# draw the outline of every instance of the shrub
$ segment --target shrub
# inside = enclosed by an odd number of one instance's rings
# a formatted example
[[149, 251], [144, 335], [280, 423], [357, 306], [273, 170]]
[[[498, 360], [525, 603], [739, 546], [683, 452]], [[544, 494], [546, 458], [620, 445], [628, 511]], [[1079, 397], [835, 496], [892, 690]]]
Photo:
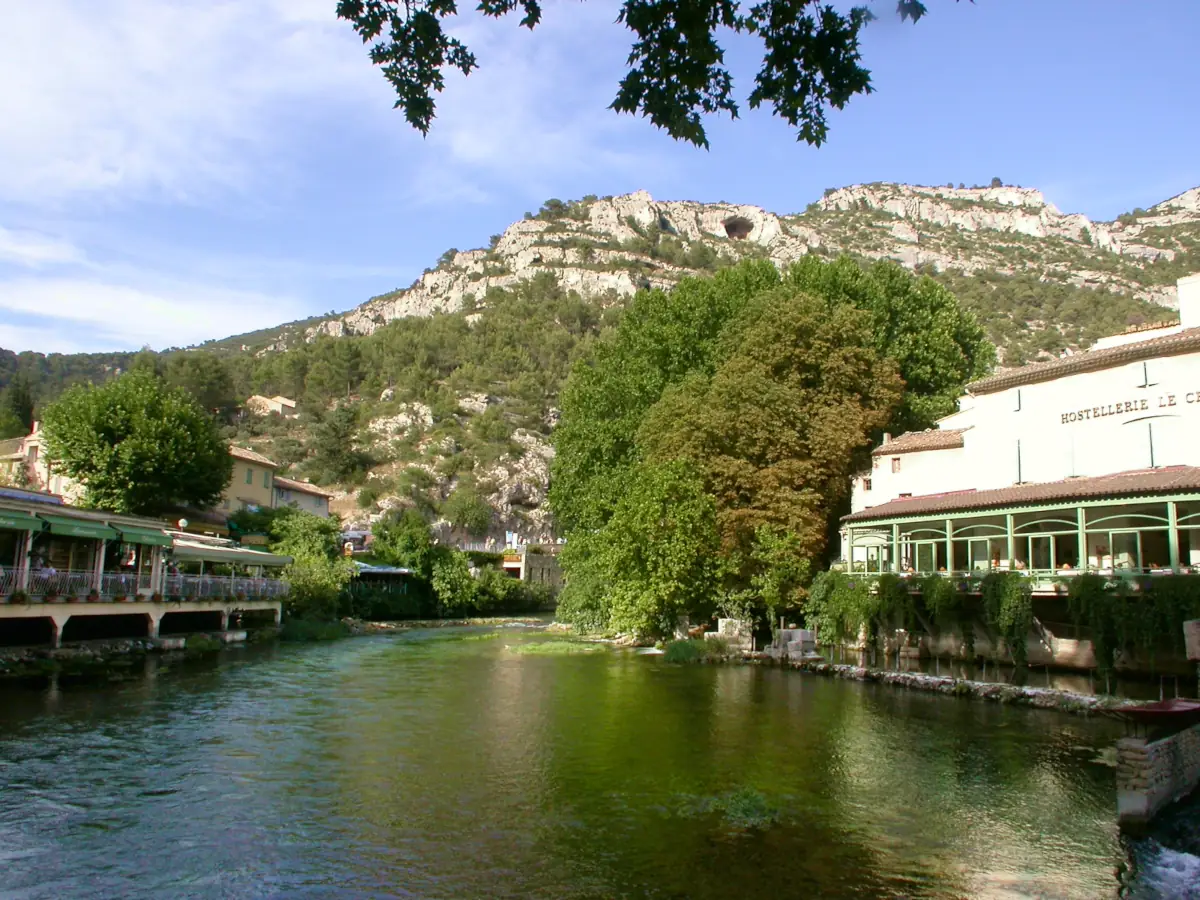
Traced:
[[280, 631], [280, 640], [295, 642], [307, 642], [335, 640], [349, 635], [349, 628], [339, 621], [322, 621], [299, 618], [293, 618], [285, 622]]

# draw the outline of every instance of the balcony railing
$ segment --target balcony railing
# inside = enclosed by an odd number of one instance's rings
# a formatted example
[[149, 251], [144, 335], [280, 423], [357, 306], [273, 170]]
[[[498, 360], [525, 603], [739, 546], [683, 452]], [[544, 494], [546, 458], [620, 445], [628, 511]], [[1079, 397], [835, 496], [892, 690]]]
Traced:
[[[271, 578], [239, 576], [184, 575], [166, 575], [163, 581], [162, 598], [174, 601], [238, 598], [265, 599], [281, 598], [289, 592], [287, 582]], [[90, 571], [50, 572], [43, 570], [30, 573], [25, 593], [36, 602], [49, 598], [84, 601], [91, 598], [95, 575]], [[103, 603], [117, 599], [143, 599], [154, 587], [150, 573], [120, 573], [106, 572], [101, 575], [99, 598]], [[19, 577], [15, 570], [0, 570], [0, 598], [7, 599], [20, 590]]]
[[243, 596], [250, 598], [272, 598], [284, 596], [288, 590], [288, 583], [275, 579], [257, 577], [194, 575], [168, 575], [165, 580], [164, 595], [169, 598], [197, 599], [218, 597]]
[[30, 573], [27, 593], [32, 596], [79, 597], [86, 597], [92, 589], [94, 574], [89, 571], [56, 571], [38, 570]]
[[[1181, 566], [1176, 569], [1162, 566], [1148, 567], [1096, 567], [1048, 569], [1012, 567], [1002, 565], [985, 569], [947, 571], [943, 569], [933, 570], [900, 571], [896, 574], [903, 579], [914, 579], [937, 575], [958, 581], [980, 579], [991, 573], [1005, 573], [1014, 572], [1036, 583], [1051, 583], [1085, 574], [1093, 574], [1112, 579], [1143, 577], [1169, 576], [1175, 574], [1200, 574], [1200, 566]], [[877, 566], [869, 566], [861, 561], [845, 568], [848, 573], [872, 576], [892, 574], [890, 569], [879, 570]]]

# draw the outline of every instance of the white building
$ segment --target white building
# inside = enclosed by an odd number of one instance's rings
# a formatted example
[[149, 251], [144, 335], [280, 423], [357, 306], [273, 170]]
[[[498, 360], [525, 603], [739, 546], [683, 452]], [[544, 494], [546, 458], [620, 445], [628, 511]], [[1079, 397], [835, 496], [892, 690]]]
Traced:
[[1100, 341], [1087, 351], [998, 373], [969, 385], [957, 411], [929, 431], [889, 437], [873, 452], [871, 469], [853, 479], [852, 512], [844, 521], [843, 557], [870, 571], [976, 571], [995, 567], [1051, 571], [1113, 570], [1170, 571], [1200, 565], [1200, 274], [1179, 280], [1180, 322], [1139, 329]]

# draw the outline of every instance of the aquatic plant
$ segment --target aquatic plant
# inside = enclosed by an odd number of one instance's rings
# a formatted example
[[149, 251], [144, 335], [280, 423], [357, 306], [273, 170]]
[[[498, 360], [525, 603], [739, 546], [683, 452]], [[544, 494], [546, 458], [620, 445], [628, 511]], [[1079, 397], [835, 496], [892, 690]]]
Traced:
[[671, 641], [666, 644], [664, 650], [664, 660], [673, 663], [683, 663], [707, 660], [728, 658], [731, 654], [729, 642], [723, 638], [712, 638], [710, 639], [688, 639]]
[[520, 655], [565, 655], [600, 652], [606, 649], [605, 645], [599, 643], [554, 639], [525, 643], [507, 646], [505, 650]]

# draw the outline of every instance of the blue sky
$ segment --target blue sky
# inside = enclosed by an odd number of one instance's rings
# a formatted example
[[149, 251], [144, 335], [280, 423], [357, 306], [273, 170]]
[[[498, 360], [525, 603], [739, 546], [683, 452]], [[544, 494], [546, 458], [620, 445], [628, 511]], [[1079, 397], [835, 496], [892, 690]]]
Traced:
[[[430, 137], [411, 132], [350, 26], [335, 19], [333, 0], [41, 0], [0, 9], [0, 311], [0, 347], [65, 352], [185, 345], [356, 305], [369, 297], [408, 284], [449, 247], [474, 248], [546, 199], [647, 190], [657, 198], [750, 203], [781, 213], [801, 210], [827, 187], [873, 181], [984, 183], [993, 178], [1040, 189], [1062, 210], [1107, 219], [1200, 185], [1200, 124], [1195, 101], [1194, 36], [1200, 33], [1200, 4], [1194, 0], [1055, 0], [926, 0], [931, 14], [916, 26], [898, 21], [892, 0], [874, 0], [880, 18], [868, 31], [863, 52], [877, 91], [830, 115], [831, 137], [819, 150], [796, 143], [787, 126], [760, 112], [709, 122], [710, 151], [674, 143], [644, 120], [607, 111], [631, 43], [609, 0], [549, 0], [535, 32], [465, 14], [455, 27], [477, 54], [482, 67], [467, 79], [450, 75]], [[750, 92], [756, 53], [751, 40], [726, 43], [741, 97]]]

